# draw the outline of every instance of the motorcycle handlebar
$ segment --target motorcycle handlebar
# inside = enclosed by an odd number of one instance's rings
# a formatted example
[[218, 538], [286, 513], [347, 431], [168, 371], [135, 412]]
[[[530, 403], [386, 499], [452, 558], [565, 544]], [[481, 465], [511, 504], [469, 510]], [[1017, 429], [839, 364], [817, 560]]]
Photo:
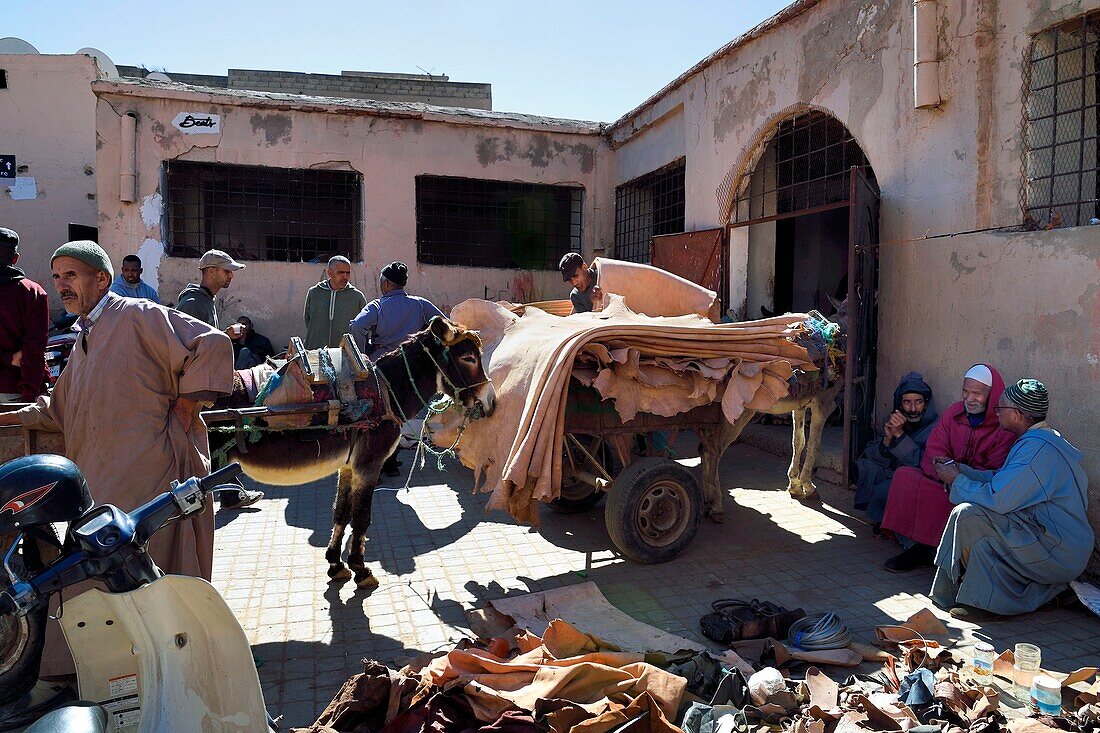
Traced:
[[208, 492], [212, 489], [219, 485], [233, 480], [243, 473], [243, 469], [239, 463], [232, 463], [218, 470], [199, 480], [199, 484], [204, 493]]

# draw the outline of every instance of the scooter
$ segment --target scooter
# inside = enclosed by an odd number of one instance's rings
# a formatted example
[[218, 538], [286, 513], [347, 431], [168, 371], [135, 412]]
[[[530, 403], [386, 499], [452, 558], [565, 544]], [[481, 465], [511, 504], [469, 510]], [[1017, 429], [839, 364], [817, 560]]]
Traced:
[[[237, 619], [215, 588], [203, 579], [163, 574], [147, 552], [147, 542], [160, 528], [202, 511], [211, 492], [243, 472], [235, 463], [204, 477], [173, 483], [171, 489], [128, 514], [112, 505], [93, 506], [87, 483], [75, 464], [61, 456], [35, 455], [13, 460], [0, 467], [0, 538], [15, 533], [15, 543], [3, 549], [3, 577], [0, 581], [0, 635], [0, 650], [19, 653], [20, 658], [0, 658], [0, 695], [13, 696], [15, 684], [28, 689], [27, 680], [5, 679], [5, 674], [20, 672], [32, 685], [37, 675], [46, 610], [51, 596], [66, 587], [91, 578], [103, 582], [108, 592], [92, 589], [63, 602], [59, 620], [76, 664], [80, 703], [48, 713], [27, 729], [27, 733], [66, 731], [145, 733], [156, 731], [270, 732], [277, 729], [265, 710], [260, 684], [247, 638]], [[64, 543], [50, 562], [40, 562], [39, 545], [54, 536], [50, 525], [68, 522]], [[32, 675], [23, 657], [31, 659]]]
[[77, 316], [63, 312], [60, 316], [52, 320], [45, 351], [44, 356], [48, 374], [48, 386], [52, 388], [66, 365], [72, 350], [79, 336], [79, 332], [76, 327]]

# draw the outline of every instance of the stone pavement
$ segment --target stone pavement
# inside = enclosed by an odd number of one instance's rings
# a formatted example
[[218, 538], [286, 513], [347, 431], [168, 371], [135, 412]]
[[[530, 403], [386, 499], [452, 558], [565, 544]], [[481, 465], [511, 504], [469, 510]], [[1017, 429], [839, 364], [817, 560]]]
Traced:
[[[898, 549], [871, 536], [870, 528], [849, 513], [850, 494], [830, 485], [821, 486], [824, 503], [801, 504], [784, 492], [786, 460], [748, 445], [735, 445], [726, 454], [722, 468], [727, 520], [720, 526], [704, 520], [693, 544], [676, 561], [647, 567], [616, 557], [603, 526], [602, 505], [586, 514], [565, 516], [544, 509], [539, 530], [518, 526], [506, 514], [484, 514], [485, 496], [471, 495], [472, 474], [458, 466], [441, 475], [431, 465], [413, 477], [411, 492], [378, 490], [374, 502], [374, 518], [365, 554], [381, 585], [371, 594], [329, 584], [323, 554], [329, 535], [335, 478], [293, 488], [262, 486], [267, 495], [257, 509], [218, 513], [214, 581], [240, 619], [261, 664], [259, 672], [269, 710], [291, 726], [308, 725], [321, 712], [344, 680], [361, 669], [360, 658], [374, 658], [393, 666], [418, 653], [445, 649], [468, 633], [464, 612], [507, 594], [543, 590], [583, 581], [586, 553], [592, 552], [593, 566], [588, 575], [615, 606], [638, 619], [671, 632], [700, 639], [697, 621], [718, 598], [766, 599], [810, 612], [836, 610], [857, 637], [870, 640], [873, 625], [901, 621], [930, 603], [925, 595], [931, 583], [931, 569], [898, 576], [881, 570], [882, 562]], [[1080, 610], [1056, 610], [984, 627], [1000, 650], [1022, 639], [1041, 645], [1045, 667], [1065, 671], [1100, 660], [1100, 620]], [[974, 625], [958, 622], [937, 610], [963, 644], [973, 641]], [[405, 475], [389, 484], [403, 486]]]

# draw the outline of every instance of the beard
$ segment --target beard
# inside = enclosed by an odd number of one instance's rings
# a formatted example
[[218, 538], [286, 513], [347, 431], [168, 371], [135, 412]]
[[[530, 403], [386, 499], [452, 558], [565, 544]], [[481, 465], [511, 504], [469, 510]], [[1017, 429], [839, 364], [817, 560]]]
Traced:
[[908, 411], [902, 412], [905, 418], [908, 423], [919, 423], [923, 416], [925, 411]]
[[978, 415], [984, 413], [986, 408], [985, 405], [980, 403], [964, 402], [964, 408], [967, 413], [973, 415]]

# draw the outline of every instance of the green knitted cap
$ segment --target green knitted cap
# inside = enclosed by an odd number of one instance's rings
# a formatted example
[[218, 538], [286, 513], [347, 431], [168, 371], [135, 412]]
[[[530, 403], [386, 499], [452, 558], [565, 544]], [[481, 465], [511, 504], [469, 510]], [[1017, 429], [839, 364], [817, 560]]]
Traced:
[[66, 243], [56, 250], [51, 259], [51, 264], [57, 257], [70, 257], [81, 261], [97, 270], [105, 271], [113, 280], [114, 274], [112, 264], [106, 252], [95, 242], [88, 240], [79, 240]]

